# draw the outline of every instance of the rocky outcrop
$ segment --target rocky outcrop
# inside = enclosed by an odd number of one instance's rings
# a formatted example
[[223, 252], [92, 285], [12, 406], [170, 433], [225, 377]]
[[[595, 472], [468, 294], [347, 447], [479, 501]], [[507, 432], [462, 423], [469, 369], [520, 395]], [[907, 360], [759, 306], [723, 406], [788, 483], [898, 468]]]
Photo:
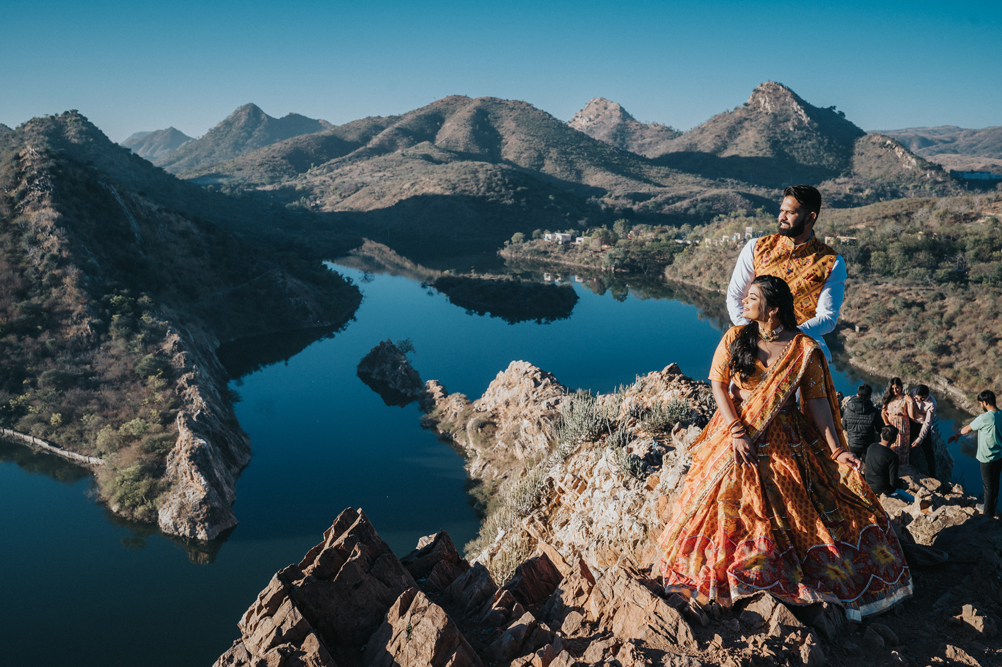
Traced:
[[162, 350], [179, 376], [177, 385], [182, 404], [176, 418], [178, 438], [167, 459], [165, 478], [168, 488], [161, 501], [158, 512], [158, 524], [165, 533], [191, 539], [212, 540], [225, 530], [236, 525], [237, 520], [231, 509], [235, 496], [236, 478], [250, 460], [250, 441], [239, 426], [230, 406], [219, 395], [217, 387], [224, 386], [225, 376], [217, 362], [215, 368], [199, 358], [192, 345], [184, 340], [179, 332], [173, 331], [166, 337]]
[[[500, 509], [484, 523], [497, 529], [472, 552], [473, 566], [461, 557], [445, 532], [422, 538], [414, 551], [399, 560], [387, 551], [360, 511], [347, 510], [300, 565], [281, 571], [240, 622], [241, 638], [218, 664], [290, 664], [293, 655], [303, 664], [427, 666], [452, 665], [563, 667], [596, 665], [643, 666], [860, 665], [864, 667], [1001, 664], [1002, 644], [997, 629], [1002, 612], [1002, 525], [974, 512], [975, 500], [959, 487], [917, 474], [904, 477], [917, 500], [909, 505], [887, 496], [880, 498], [899, 534], [916, 583], [915, 597], [882, 616], [851, 623], [837, 604], [790, 607], [764, 592], [727, 608], [665, 593], [651, 567], [658, 555], [653, 546], [671, 499], [681, 486], [689, 464], [688, 451], [708, 407], [703, 388], [672, 365], [614, 393], [596, 397], [567, 391], [551, 375], [518, 361], [497, 377], [483, 397], [473, 403], [430, 382], [423, 401], [428, 423], [456, 436], [471, 457], [470, 469], [490, 475], [502, 470], [497, 461], [531, 461], [504, 468], [506, 476], [485, 478], [498, 483]], [[493, 427], [474, 436], [462, 424], [488, 419]], [[520, 496], [529, 478], [538, 480], [531, 497]], [[518, 503], [507, 500], [509, 488], [521, 489]], [[514, 429], [519, 413], [527, 419], [523, 429]], [[508, 510], [513, 516], [505, 523], [497, 515]], [[497, 565], [515, 559], [510, 571]], [[387, 572], [396, 586], [386, 587]], [[513, 451], [531, 456], [518, 460]]]
[[388, 339], [374, 346], [357, 366], [357, 376], [378, 394], [388, 406], [404, 406], [419, 399], [425, 390], [419, 375], [410, 364], [405, 354], [392, 341]]

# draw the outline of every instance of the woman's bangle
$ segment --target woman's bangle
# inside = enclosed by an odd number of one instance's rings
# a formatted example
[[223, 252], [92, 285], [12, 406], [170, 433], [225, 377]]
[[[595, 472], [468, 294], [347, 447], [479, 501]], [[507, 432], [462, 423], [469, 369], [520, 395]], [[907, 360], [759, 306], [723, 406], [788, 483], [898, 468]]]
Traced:
[[842, 447], [839, 447], [831, 453], [831, 459], [837, 461], [840, 456], [848, 451]]

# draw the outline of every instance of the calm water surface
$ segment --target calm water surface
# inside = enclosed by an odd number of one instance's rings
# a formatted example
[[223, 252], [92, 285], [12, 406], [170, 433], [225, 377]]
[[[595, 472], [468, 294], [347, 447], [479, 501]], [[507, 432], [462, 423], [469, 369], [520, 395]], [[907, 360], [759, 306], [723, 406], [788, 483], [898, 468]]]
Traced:
[[[235, 410], [253, 445], [253, 459], [238, 481], [235, 512], [241, 523], [223, 540], [199, 554], [144, 528], [123, 524], [91, 499], [92, 482], [77, 469], [0, 442], [0, 630], [6, 665], [210, 665], [238, 635], [236, 621], [277, 570], [301, 558], [344, 507], [363, 507], [381, 535], [399, 555], [411, 550], [419, 537], [445, 528], [460, 546], [475, 536], [479, 524], [467, 496], [461, 456], [419, 427], [417, 406], [389, 407], [354, 374], [357, 363], [379, 340], [410, 338], [416, 350], [409, 358], [424, 379], [438, 379], [449, 390], [476, 398], [513, 359], [525, 360], [553, 373], [566, 386], [606, 392], [675, 361], [690, 376], [705, 379], [723, 324], [680, 301], [599, 296], [572, 282], [579, 299], [570, 317], [547, 324], [524, 322], [512, 325], [500, 319], [469, 314], [411, 279], [338, 268], [360, 285], [365, 298], [353, 321], [331, 337], [314, 343], [288, 360], [259, 369], [231, 383], [242, 398]], [[956, 475], [963, 475], [969, 488], [981, 486], [971, 451], [957, 458]], [[834, 381], [841, 392], [854, 392], [860, 376], [837, 370]], [[939, 427], [947, 434], [957, 413], [948, 411]]]

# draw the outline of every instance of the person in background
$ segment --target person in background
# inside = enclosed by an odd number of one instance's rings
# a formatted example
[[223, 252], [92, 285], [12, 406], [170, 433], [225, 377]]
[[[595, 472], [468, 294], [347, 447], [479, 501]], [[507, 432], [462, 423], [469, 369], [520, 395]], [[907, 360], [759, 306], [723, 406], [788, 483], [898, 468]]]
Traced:
[[883, 426], [879, 412], [871, 401], [872, 387], [866, 384], [858, 386], [857, 394], [848, 398], [843, 405], [843, 426], [851, 452], [861, 459], [865, 460], [867, 450], [871, 444], [877, 441], [879, 429]]
[[936, 463], [931, 434], [931, 430], [934, 423], [937, 406], [935, 399], [930, 395], [929, 389], [925, 384], [916, 386], [910, 393], [913, 401], [916, 419], [910, 421], [910, 432], [913, 439], [910, 448], [913, 456], [917, 454], [917, 448], [921, 447], [927, 463], [928, 473], [931, 477], [936, 477]]
[[995, 518], [999, 489], [999, 478], [1002, 471], [1002, 413], [997, 409], [996, 396], [991, 390], [984, 390], [976, 397], [984, 412], [948, 439], [949, 444], [957, 441], [959, 437], [978, 430], [978, 442], [976, 458], [979, 461], [984, 489], [984, 502], [982, 508], [983, 515]]
[[897, 440], [892, 448], [898, 456], [901, 465], [909, 464], [910, 440], [910, 421], [915, 419], [914, 405], [910, 396], [904, 392], [902, 378], [894, 377], [890, 382], [888, 387], [883, 396], [882, 403], [881, 417], [886, 425], [894, 425], [898, 430]]
[[898, 436], [898, 429], [893, 426], [884, 426], [880, 433], [880, 441], [869, 447], [866, 457], [865, 478], [867, 483], [875, 493], [890, 495], [910, 503], [914, 501], [914, 497], [902, 490], [903, 485], [899, 477], [899, 457], [891, 448]]
[[809, 185], [795, 185], [785, 188], [778, 219], [778, 233], [751, 239], [742, 250], [734, 267], [726, 296], [728, 312], [734, 326], [750, 323], [743, 315], [742, 304], [756, 276], [772, 275], [785, 281], [793, 294], [797, 324], [801, 332], [815, 339], [827, 360], [831, 362], [831, 354], [821, 336], [835, 330], [843, 302], [847, 273], [845, 261], [836, 251], [816, 238], [813, 230], [822, 206], [822, 196], [817, 189]]

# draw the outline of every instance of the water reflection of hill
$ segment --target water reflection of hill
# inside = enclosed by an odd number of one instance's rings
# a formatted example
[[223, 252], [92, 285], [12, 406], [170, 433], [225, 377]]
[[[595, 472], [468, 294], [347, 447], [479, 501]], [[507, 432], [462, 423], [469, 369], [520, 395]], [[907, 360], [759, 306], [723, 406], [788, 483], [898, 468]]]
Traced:
[[301, 329], [239, 339], [224, 343], [217, 349], [217, 356], [232, 379], [237, 379], [275, 363], [286, 361], [300, 352], [314, 342], [330, 338], [347, 326], [347, 322], [339, 326]]
[[485, 279], [455, 276], [443, 276], [433, 282], [431, 286], [448, 297], [449, 302], [476, 314], [498, 317], [511, 324], [534, 320], [538, 323], [546, 323], [569, 318], [579, 297], [570, 286], [524, 281], [517, 279]]

